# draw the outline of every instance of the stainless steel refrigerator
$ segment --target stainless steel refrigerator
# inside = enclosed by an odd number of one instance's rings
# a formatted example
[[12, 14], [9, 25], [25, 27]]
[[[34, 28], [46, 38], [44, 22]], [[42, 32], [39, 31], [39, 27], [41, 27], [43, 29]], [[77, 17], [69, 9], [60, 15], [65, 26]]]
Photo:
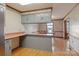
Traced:
[[4, 56], [5, 54], [5, 45], [4, 32], [4, 21], [5, 17], [4, 16], [4, 10], [5, 10], [4, 6], [0, 4], [0, 56]]

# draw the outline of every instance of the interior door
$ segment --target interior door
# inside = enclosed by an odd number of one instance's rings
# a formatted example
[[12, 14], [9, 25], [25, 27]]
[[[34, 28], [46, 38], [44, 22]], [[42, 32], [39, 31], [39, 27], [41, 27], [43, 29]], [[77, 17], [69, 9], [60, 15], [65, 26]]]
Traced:
[[70, 23], [69, 19], [68, 19], [64, 21], [64, 25], [65, 37], [64, 35], [65, 39], [69, 39], [69, 33], [70, 27]]

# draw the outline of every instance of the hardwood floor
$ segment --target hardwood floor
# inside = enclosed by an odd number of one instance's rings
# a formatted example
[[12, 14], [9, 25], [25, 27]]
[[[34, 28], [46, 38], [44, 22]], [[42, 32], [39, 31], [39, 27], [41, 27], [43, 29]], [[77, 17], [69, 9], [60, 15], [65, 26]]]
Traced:
[[54, 53], [51, 52], [38, 50], [29, 48], [19, 48], [15, 49], [12, 53], [12, 56], [64, 56], [68, 53], [66, 52], [52, 52]]
[[54, 47], [54, 52], [61, 52], [66, 51], [67, 47], [67, 40], [66, 40], [62, 38], [54, 38], [54, 45], [51, 47]]
[[78, 56], [79, 54], [78, 54], [74, 51], [66, 51], [66, 48], [67, 40], [63, 40], [62, 38], [55, 38], [54, 41], [54, 46], [53, 44], [54, 48], [53, 52], [44, 51], [31, 48], [18, 48], [13, 50], [12, 52], [12, 56]]
[[66, 40], [64, 40], [61, 38], [54, 38], [54, 44], [53, 44], [55, 49], [54, 49], [53, 53], [51, 52], [38, 50], [30, 48], [21, 48], [15, 49], [12, 53], [13, 56], [65, 56], [67, 54], [68, 56], [68, 52], [65, 52], [66, 42]]

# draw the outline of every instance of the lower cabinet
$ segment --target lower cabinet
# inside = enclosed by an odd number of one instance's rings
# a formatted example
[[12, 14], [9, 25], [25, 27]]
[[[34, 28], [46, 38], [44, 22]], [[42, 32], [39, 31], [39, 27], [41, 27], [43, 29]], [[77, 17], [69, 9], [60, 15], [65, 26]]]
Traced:
[[12, 52], [11, 44], [11, 40], [5, 40], [5, 56], [11, 56], [11, 50]]
[[74, 36], [70, 36], [70, 41], [69, 39], [70, 46], [72, 49], [77, 50], [79, 51], [79, 44], [78, 46], [79, 42], [79, 38]]
[[25, 48], [32, 48], [36, 49], [41, 50], [52, 52], [52, 37], [44, 36], [31, 35], [28, 35], [22, 42], [22, 47]]
[[19, 47], [19, 37], [15, 37], [17, 38], [12, 38], [11, 41], [11, 49], [15, 49], [15, 48]]
[[5, 42], [5, 55], [8, 56], [6, 55], [10, 56], [12, 54], [11, 51], [16, 48], [19, 47], [19, 37], [14, 37], [16, 38], [6, 39]]

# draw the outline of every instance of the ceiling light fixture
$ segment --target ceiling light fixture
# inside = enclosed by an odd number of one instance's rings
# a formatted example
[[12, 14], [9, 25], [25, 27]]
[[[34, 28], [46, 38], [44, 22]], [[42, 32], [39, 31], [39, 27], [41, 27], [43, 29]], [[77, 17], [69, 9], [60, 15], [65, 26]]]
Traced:
[[32, 3], [18, 3], [21, 5], [27, 5]]

